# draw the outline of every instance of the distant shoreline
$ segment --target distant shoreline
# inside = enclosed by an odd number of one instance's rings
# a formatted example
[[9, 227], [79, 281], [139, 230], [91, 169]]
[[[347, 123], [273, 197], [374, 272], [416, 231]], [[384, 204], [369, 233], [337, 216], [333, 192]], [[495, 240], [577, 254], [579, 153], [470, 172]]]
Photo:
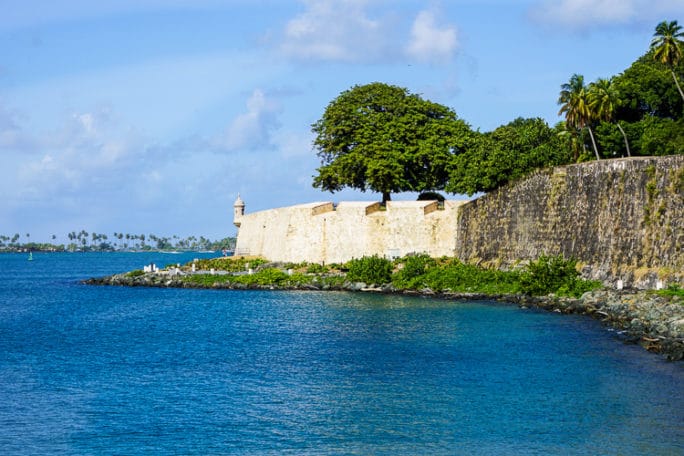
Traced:
[[[199, 250], [191, 249], [121, 249], [110, 250], [88, 249], [77, 249], [73, 250], [65, 249], [38, 249], [21, 248], [17, 249], [0, 249], [0, 254], [33, 253], [106, 253], [166, 253], [170, 254], [187, 253], [213, 253], [220, 252], [220, 249], [216, 250], [203, 249]], [[233, 251], [228, 251], [228, 256], [232, 255]]]

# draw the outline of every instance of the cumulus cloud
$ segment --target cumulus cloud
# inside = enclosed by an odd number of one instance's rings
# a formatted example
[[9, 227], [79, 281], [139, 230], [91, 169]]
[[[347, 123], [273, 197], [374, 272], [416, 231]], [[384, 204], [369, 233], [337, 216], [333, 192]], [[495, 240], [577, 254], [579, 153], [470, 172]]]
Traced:
[[370, 18], [366, 10], [369, 0], [304, 0], [305, 11], [286, 24], [281, 49], [287, 56], [303, 60], [341, 61], [347, 62], [368, 60], [377, 58], [389, 51], [387, 39], [389, 31], [381, 20]]
[[560, 25], [570, 28], [581, 29], [604, 25], [619, 24], [627, 24], [635, 22], [661, 20], [667, 15], [680, 14], [684, 9], [684, 0], [547, 0], [538, 4], [530, 11], [531, 15], [535, 20], [551, 25]]
[[118, 179], [128, 170], [135, 169], [140, 163], [146, 149], [139, 135], [133, 131], [120, 128], [112, 118], [108, 107], [93, 111], [72, 113], [59, 129], [43, 134], [37, 134], [32, 140], [33, 146], [29, 153], [14, 156], [14, 163], [16, 167], [13, 192], [17, 200], [50, 198], [59, 194], [64, 195], [88, 194], [96, 190], [112, 190], [122, 185]]
[[255, 89], [250, 96], [246, 103], [246, 112], [239, 115], [229, 124], [225, 131], [215, 142], [219, 148], [230, 151], [245, 150], [251, 150], [271, 147], [271, 135], [279, 126], [278, 116], [281, 110], [279, 105], [275, 100], [269, 99], [261, 89]]
[[436, 13], [433, 11], [421, 11], [417, 16], [413, 24], [411, 31], [411, 40], [406, 50], [408, 55], [420, 61], [433, 62], [442, 62], [452, 58], [458, 46], [457, 33], [455, 26], [440, 26], [437, 24]]
[[373, 62], [388, 62], [397, 61], [407, 57], [415, 61], [434, 63], [450, 61], [458, 47], [457, 30], [453, 25], [439, 23], [437, 10], [421, 10], [412, 22], [403, 20], [406, 16], [390, 9], [381, 9], [382, 2], [375, 0], [302, 0], [306, 10], [286, 23], [280, 45], [280, 51], [289, 58], [305, 61], [325, 61], [362, 63]]

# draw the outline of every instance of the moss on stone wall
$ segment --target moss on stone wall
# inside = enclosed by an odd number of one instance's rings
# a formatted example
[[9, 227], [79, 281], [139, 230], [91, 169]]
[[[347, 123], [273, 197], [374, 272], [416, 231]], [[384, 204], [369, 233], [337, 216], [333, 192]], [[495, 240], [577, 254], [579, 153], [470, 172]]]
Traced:
[[[514, 185], [504, 187], [462, 206], [459, 218], [457, 256], [464, 261], [478, 260], [511, 264], [521, 260], [531, 260], [543, 255], [562, 255], [576, 258], [585, 265], [593, 277], [608, 281], [620, 278], [629, 284], [635, 281], [634, 271], [652, 270], [657, 277], [659, 270], [682, 271], [684, 267], [684, 221], [684, 156], [646, 157], [599, 161], [540, 171]], [[681, 272], [669, 276], [681, 281]]]

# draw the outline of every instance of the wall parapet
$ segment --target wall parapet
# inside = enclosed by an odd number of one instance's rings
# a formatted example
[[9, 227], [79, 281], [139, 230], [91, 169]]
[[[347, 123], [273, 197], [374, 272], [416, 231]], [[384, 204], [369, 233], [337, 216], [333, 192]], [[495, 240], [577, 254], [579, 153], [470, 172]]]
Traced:
[[251, 255], [263, 256], [275, 261], [323, 263], [342, 262], [368, 255], [377, 255], [390, 257], [401, 256], [411, 253], [426, 253], [433, 256], [453, 256], [455, 251], [457, 218], [460, 202], [445, 203], [444, 210], [438, 210], [438, 201], [389, 201], [383, 211], [379, 202], [364, 202], [344, 201], [335, 206], [330, 202], [316, 202], [241, 215], [236, 249], [236, 253], [248, 251]]

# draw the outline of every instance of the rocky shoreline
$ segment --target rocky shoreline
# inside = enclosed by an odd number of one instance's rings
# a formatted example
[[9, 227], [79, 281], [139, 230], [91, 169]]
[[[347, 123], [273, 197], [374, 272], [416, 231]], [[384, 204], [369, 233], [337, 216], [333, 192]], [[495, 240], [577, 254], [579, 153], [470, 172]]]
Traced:
[[427, 289], [419, 291], [409, 291], [399, 290], [390, 285], [376, 287], [361, 283], [344, 282], [340, 285], [331, 285], [327, 282], [317, 282], [313, 280], [306, 285], [282, 287], [271, 285], [247, 285], [229, 282], [214, 283], [210, 287], [184, 280], [182, 275], [173, 275], [162, 271], [133, 276], [129, 274], [121, 274], [85, 280], [84, 283], [94, 285], [131, 286], [179, 288], [294, 290], [330, 290], [360, 292], [372, 292], [392, 294], [421, 295], [453, 300], [494, 300], [513, 303], [522, 308], [537, 308], [567, 314], [576, 314], [587, 315], [618, 331], [625, 342], [639, 344], [648, 351], [661, 354], [671, 361], [684, 361], [684, 301], [679, 297], [665, 297], [649, 291], [600, 289], [586, 293], [579, 299], [551, 296], [540, 297], [521, 295], [490, 295], [474, 293], [459, 293], [437, 292]]

